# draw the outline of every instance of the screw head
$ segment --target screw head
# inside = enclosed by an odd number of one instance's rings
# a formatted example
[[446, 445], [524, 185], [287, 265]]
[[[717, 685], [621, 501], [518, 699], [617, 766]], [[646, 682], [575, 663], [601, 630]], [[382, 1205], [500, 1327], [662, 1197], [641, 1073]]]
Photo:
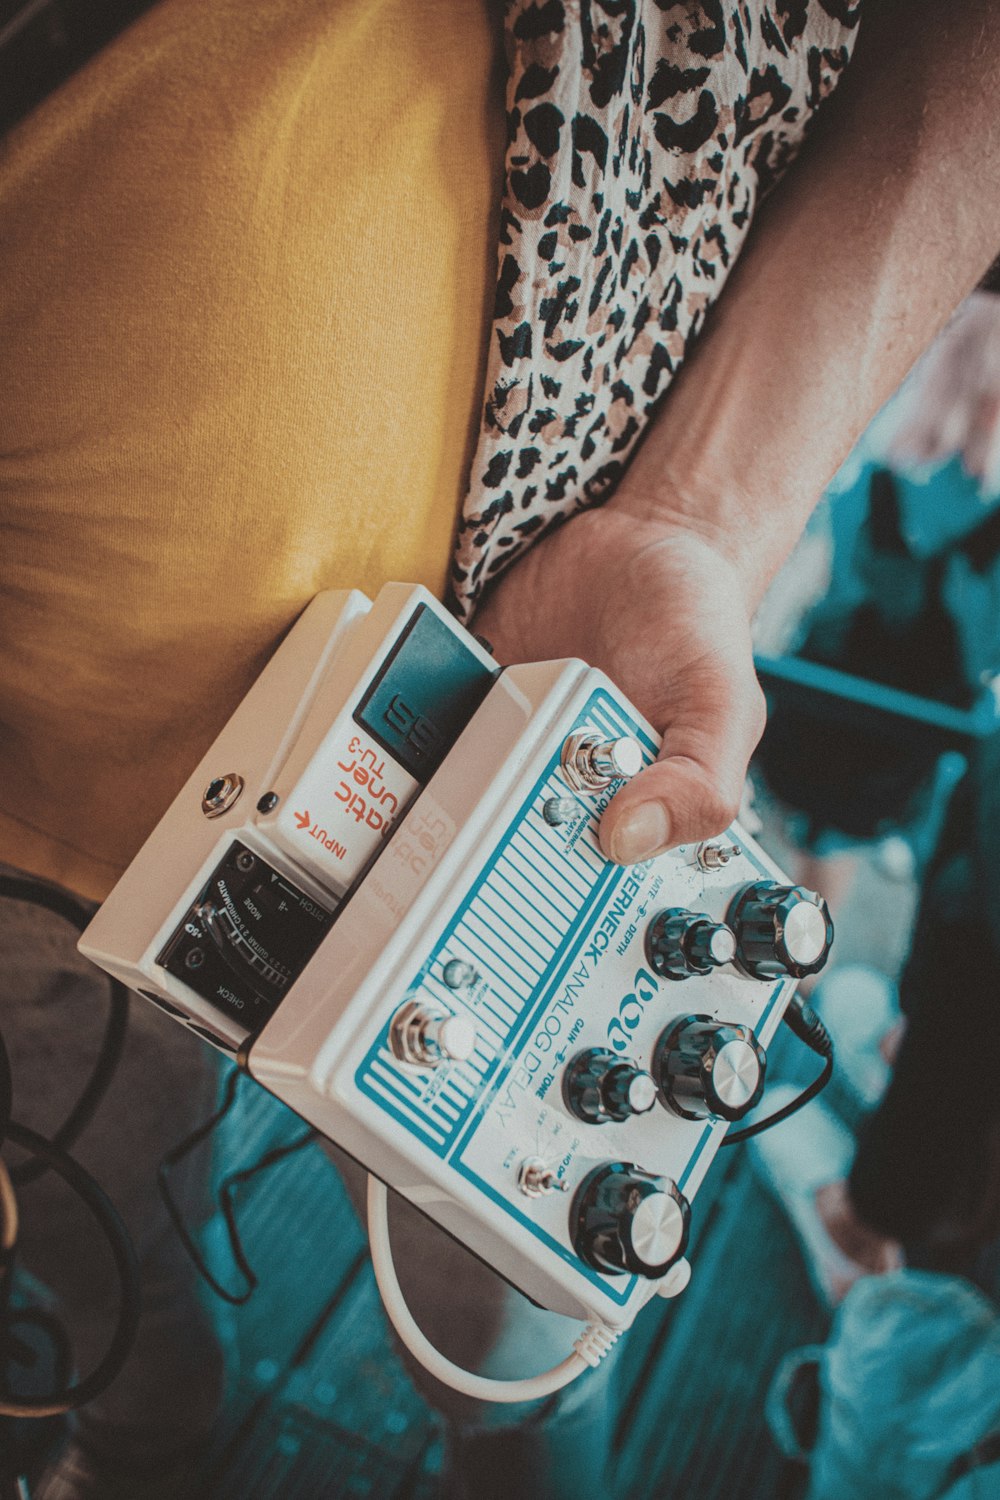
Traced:
[[273, 811], [280, 801], [278, 794], [273, 791], [270, 791], [261, 796], [256, 805], [257, 811], [263, 814], [267, 814]]

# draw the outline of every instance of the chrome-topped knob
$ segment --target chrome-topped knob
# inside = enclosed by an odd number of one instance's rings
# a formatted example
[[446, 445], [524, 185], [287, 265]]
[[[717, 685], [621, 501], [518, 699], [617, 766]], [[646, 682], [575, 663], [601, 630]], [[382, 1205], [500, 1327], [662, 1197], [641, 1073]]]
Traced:
[[721, 1023], [708, 1016], [698, 1015], [683, 1018], [662, 1034], [654, 1051], [653, 1070], [663, 1101], [674, 1113], [691, 1120], [717, 1118], [732, 1121], [742, 1118], [758, 1102], [763, 1090], [766, 1065], [765, 1054], [748, 1027], [732, 1023]]
[[640, 744], [631, 735], [612, 739], [603, 739], [594, 733], [576, 733], [569, 736], [563, 745], [561, 764], [564, 777], [574, 791], [594, 793], [606, 789], [615, 780], [632, 778], [642, 769], [643, 756]]
[[592, 1268], [609, 1275], [629, 1273], [651, 1279], [660, 1279], [684, 1253], [689, 1233], [690, 1206], [672, 1179], [651, 1175], [634, 1164], [609, 1162], [593, 1170], [580, 1184], [571, 1207], [571, 1233], [577, 1253]]
[[771, 880], [761, 880], [751, 884], [738, 894], [730, 908], [727, 918], [736, 936], [738, 967], [753, 978], [769, 981], [786, 976], [799, 978], [818, 972], [825, 964], [835, 934], [827, 903], [820, 895], [800, 886], [785, 886]]
[[603, 1048], [591, 1048], [575, 1056], [567, 1066], [563, 1079], [563, 1096], [568, 1109], [579, 1119], [592, 1124], [624, 1121], [635, 1115], [648, 1112], [656, 1103], [657, 1087], [651, 1075], [631, 1061]]
[[727, 925], [715, 922], [705, 914], [682, 908], [668, 908], [657, 914], [650, 923], [646, 935], [646, 951], [651, 967], [663, 977], [682, 981], [694, 975], [703, 976], [734, 959], [736, 954], [736, 937]]

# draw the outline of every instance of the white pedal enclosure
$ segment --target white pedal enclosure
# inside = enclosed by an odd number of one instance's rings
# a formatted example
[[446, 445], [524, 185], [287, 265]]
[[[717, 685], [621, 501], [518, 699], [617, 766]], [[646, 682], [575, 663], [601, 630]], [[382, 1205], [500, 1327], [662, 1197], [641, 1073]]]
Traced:
[[599, 816], [625, 777], [656, 757], [657, 736], [604, 675], [575, 660], [498, 670], [488, 653], [423, 589], [388, 584], [372, 606], [360, 593], [320, 594], [300, 619], [88, 928], [80, 945], [85, 955], [242, 1062], [256, 1079], [542, 1305], [569, 1315], [626, 1327], [654, 1290], [682, 1284], [689, 1207], [729, 1124], [760, 1098], [766, 1049], [799, 975], [821, 967], [833, 933], [823, 902], [789, 883], [738, 826], [707, 846], [680, 848], [631, 869], [608, 863], [598, 845]]

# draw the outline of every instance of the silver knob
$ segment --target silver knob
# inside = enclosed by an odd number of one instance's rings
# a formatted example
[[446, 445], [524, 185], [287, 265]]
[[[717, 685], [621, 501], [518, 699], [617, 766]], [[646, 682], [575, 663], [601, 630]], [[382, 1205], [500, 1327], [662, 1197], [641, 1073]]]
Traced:
[[652, 1109], [657, 1099], [657, 1086], [651, 1075], [645, 1072], [632, 1061], [603, 1048], [590, 1048], [573, 1058], [563, 1076], [563, 1098], [569, 1110], [578, 1118], [590, 1124], [602, 1124], [611, 1121], [622, 1122]]
[[655, 972], [665, 978], [683, 980], [695, 975], [704, 976], [733, 960], [736, 954], [736, 937], [726, 924], [713, 922], [709, 915], [682, 908], [667, 908], [656, 915], [648, 927], [646, 935], [646, 953]]
[[614, 1275], [626, 1272], [660, 1281], [686, 1249], [690, 1216], [689, 1204], [671, 1179], [654, 1175], [629, 1162], [608, 1162], [594, 1169], [581, 1183], [571, 1208], [570, 1227], [575, 1250], [588, 1265], [602, 1273]]
[[824, 966], [833, 940], [834, 930], [827, 903], [820, 895], [799, 886], [785, 886], [771, 880], [759, 880], [744, 888], [732, 903], [728, 917], [737, 939], [737, 963], [744, 972], [756, 979], [770, 981], [787, 975], [798, 979], [817, 972]]
[[653, 1070], [664, 1101], [674, 1113], [691, 1120], [716, 1118], [734, 1121], [743, 1117], [758, 1101], [763, 1090], [766, 1064], [765, 1055], [748, 1026], [719, 1022], [704, 1014], [684, 1018], [663, 1033], [655, 1048]]
[[675, 1198], [665, 1193], [652, 1193], [642, 1199], [632, 1216], [630, 1234], [633, 1252], [644, 1267], [670, 1262], [677, 1252], [684, 1237], [685, 1222], [683, 1209]]

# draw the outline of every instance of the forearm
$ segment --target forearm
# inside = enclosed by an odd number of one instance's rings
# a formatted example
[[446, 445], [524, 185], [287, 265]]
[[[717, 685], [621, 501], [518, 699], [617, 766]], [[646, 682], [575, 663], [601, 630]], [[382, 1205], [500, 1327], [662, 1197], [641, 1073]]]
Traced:
[[610, 505], [616, 511], [702, 534], [739, 566], [753, 608], [793, 544], [820, 493], [867, 424], [956, 305], [979, 280], [1000, 248], [1000, 118], [996, 106], [1000, 76], [1000, 12], [987, 0], [952, 7], [943, 0], [891, 0], [866, 13], [856, 54], [843, 83], [822, 113], [812, 140], [764, 210], [700, 343], [671, 392]]

